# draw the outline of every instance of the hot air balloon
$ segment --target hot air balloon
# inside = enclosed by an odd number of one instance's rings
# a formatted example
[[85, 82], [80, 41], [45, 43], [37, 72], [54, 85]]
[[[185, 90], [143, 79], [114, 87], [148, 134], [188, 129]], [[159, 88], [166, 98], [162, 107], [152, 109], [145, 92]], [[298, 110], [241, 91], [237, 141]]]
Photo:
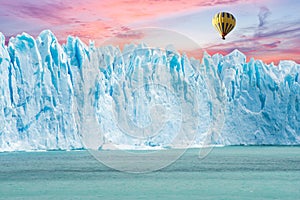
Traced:
[[223, 40], [225, 40], [225, 36], [230, 32], [232, 31], [236, 24], [236, 20], [234, 16], [230, 13], [226, 12], [219, 12], [213, 17], [212, 22], [213, 25], [220, 34], [221, 35]]

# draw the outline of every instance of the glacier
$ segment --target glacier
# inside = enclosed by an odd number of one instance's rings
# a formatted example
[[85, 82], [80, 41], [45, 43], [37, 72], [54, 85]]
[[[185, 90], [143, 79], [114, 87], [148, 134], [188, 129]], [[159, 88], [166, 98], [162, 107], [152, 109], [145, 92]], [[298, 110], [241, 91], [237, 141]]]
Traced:
[[[36, 39], [25, 33], [12, 37], [6, 46], [4, 34], [0, 33], [0, 151], [68, 150], [85, 148], [84, 142], [95, 148], [103, 148], [112, 143], [119, 147], [157, 147], [170, 148], [183, 146], [187, 144], [194, 146], [206, 144], [221, 145], [300, 145], [300, 65], [292, 61], [281, 61], [277, 66], [273, 64], [268, 65], [259, 60], [250, 59], [248, 63], [244, 54], [236, 50], [225, 56], [218, 54], [211, 56], [206, 52], [201, 60], [190, 58], [171, 49], [148, 48], [145, 44], [128, 44], [122, 51], [116, 46], [95, 47], [94, 42], [86, 45], [78, 38], [69, 36], [65, 45], [60, 45], [57, 39], [51, 31], [45, 30]], [[181, 130], [180, 135], [176, 134]]]

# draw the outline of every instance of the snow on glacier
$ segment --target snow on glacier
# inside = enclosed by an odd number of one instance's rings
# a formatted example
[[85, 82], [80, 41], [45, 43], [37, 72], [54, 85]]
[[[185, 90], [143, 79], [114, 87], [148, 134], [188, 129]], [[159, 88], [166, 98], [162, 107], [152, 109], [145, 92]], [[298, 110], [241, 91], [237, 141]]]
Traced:
[[[79, 149], [84, 147], [81, 138], [83, 130], [92, 133], [100, 128], [103, 136], [100, 140], [102, 145], [113, 141], [117, 145], [165, 146], [177, 136], [173, 134], [181, 127], [190, 127], [177, 139], [179, 143], [194, 139], [194, 145], [201, 144], [207, 139], [205, 133], [211, 120], [219, 117], [211, 110], [219, 100], [224, 112], [224, 123], [221, 133], [208, 136], [211, 144], [235, 145], [244, 144], [300, 144], [300, 65], [292, 61], [281, 61], [278, 66], [265, 64], [261, 61], [252, 59], [248, 63], [244, 54], [236, 50], [225, 56], [218, 54], [211, 56], [205, 53], [201, 62], [172, 51], [155, 49], [147, 49], [144, 44], [129, 45], [121, 52], [118, 47], [109, 46], [96, 48], [92, 42], [88, 47], [77, 38], [68, 37], [66, 44], [61, 46], [54, 35], [46, 29], [35, 39], [26, 33], [10, 38], [8, 45], [5, 45], [5, 37], [0, 32], [0, 151], [33, 150], [66, 149]], [[134, 123], [141, 125], [149, 136], [143, 143], [122, 133], [121, 127], [128, 132], [136, 127]], [[96, 102], [88, 102], [83, 94], [91, 94], [84, 90], [86, 84], [96, 86], [93, 95]], [[151, 137], [151, 132], [162, 125], [154, 119], [161, 119], [166, 121], [158, 137]], [[188, 116], [180, 113], [180, 106], [182, 110], [197, 109], [200, 114]], [[131, 93], [132, 88], [137, 89], [140, 81], [150, 86], [136, 93]], [[97, 124], [80, 124], [88, 118], [97, 116]], [[206, 85], [204, 76], [209, 76], [211, 89]], [[156, 64], [163, 65], [167, 68], [154, 68]], [[122, 115], [125, 106], [129, 116]], [[92, 67], [98, 71], [86, 72]], [[126, 121], [127, 117], [132, 119], [132, 124]], [[142, 77], [137, 73], [141, 70], [144, 72]], [[167, 85], [166, 90], [161, 85]], [[193, 94], [198, 94], [195, 100]], [[189, 133], [195, 131], [195, 135]], [[95, 146], [100, 145], [96, 141]], [[140, 130], [136, 129], [133, 134]], [[174, 95], [172, 91], [179, 95]]]

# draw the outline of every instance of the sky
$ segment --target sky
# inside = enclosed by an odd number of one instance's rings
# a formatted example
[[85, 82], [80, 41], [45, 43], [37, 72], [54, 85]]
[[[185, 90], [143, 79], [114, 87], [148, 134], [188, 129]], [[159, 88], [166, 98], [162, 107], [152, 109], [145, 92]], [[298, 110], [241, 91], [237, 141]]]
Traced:
[[[108, 40], [112, 38], [132, 39], [136, 38], [142, 40], [150, 35], [141, 34], [138, 30], [149, 27], [167, 29], [185, 36], [194, 41], [202, 49], [211, 54], [220, 53], [224, 55], [237, 48], [247, 56], [248, 60], [252, 57], [262, 60], [267, 63], [273, 62], [277, 64], [279, 60], [293, 60], [300, 64], [300, 14], [299, 10], [300, 0], [195, 0], [191, 1], [187, 0], [68, 0], [0, 0], [0, 31], [6, 36], [6, 42], [12, 37], [25, 32], [36, 38], [44, 29], [50, 29], [56, 36], [60, 43], [65, 43], [68, 35], [77, 36], [88, 45], [90, 40], [95, 41], [96, 46], [101, 46]], [[237, 23], [235, 29], [227, 35], [226, 40], [222, 40], [212, 25], [212, 16], [221, 11], [231, 12], [236, 17]], [[185, 51], [194, 52], [198, 50], [193, 47]]]

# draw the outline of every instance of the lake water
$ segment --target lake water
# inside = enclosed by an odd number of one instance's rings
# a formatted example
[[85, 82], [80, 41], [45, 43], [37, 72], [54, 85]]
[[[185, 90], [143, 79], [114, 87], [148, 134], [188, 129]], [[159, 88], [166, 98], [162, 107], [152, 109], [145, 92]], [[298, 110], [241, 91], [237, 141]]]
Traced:
[[98, 162], [86, 151], [75, 151], [65, 152], [61, 151], [45, 152], [28, 152], [0, 153], [0, 199], [128, 199], [182, 199], [186, 200], [193, 199], [261, 199], [289, 199], [293, 200], [300, 199], [300, 147], [242, 147], [230, 147], [216, 148], [203, 160], [198, 159], [199, 149], [189, 149], [181, 158], [171, 165], [158, 171], [140, 174], [133, 174], [121, 172], [111, 169]]

